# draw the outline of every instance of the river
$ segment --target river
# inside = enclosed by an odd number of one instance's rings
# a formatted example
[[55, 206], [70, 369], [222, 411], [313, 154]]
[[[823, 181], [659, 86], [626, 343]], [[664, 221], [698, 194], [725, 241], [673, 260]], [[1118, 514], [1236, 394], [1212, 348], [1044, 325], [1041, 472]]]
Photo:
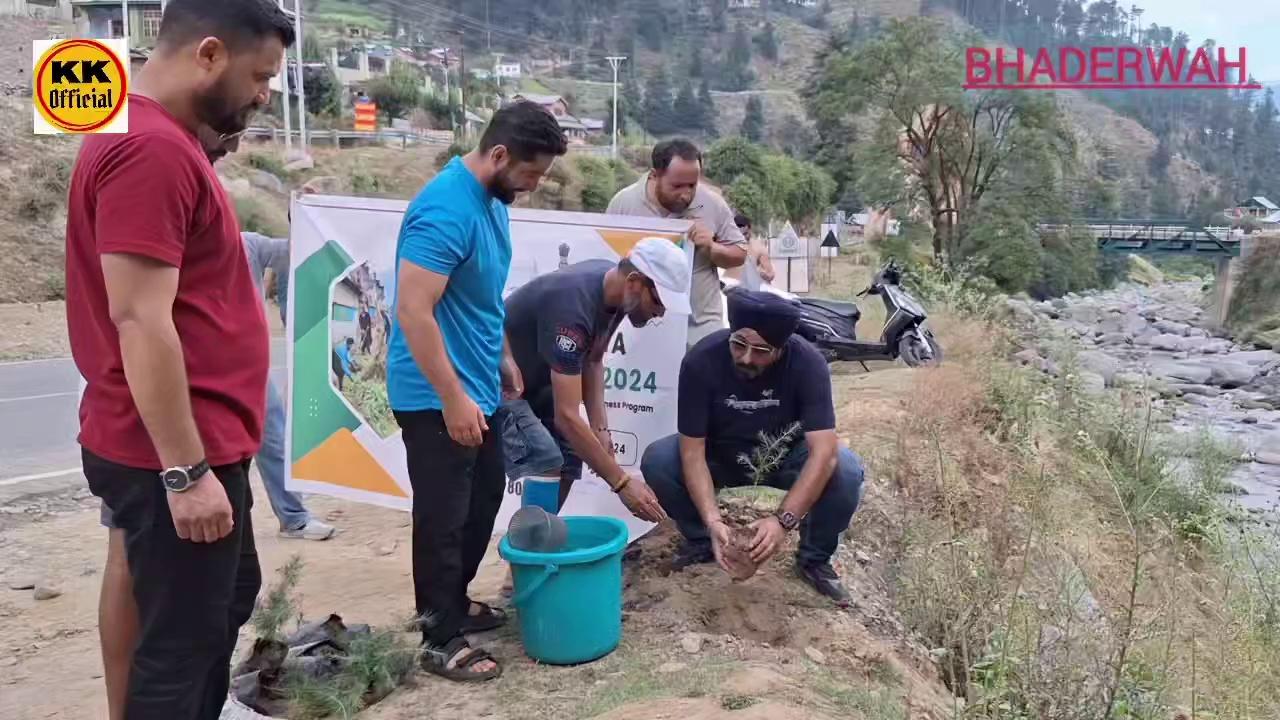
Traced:
[[[1240, 344], [1225, 333], [1212, 328], [1201, 306], [1202, 283], [1164, 283], [1151, 287], [1127, 285], [1112, 290], [1075, 294], [1040, 303], [1011, 299], [1008, 307], [1021, 324], [1034, 331], [1030, 347], [1016, 354], [1019, 361], [1056, 375], [1062, 371], [1052, 358], [1059, 357], [1063, 339], [1076, 348], [1076, 363], [1081, 383], [1088, 391], [1101, 394], [1112, 388], [1149, 386], [1159, 393], [1155, 402], [1169, 420], [1166, 430], [1174, 436], [1208, 431], [1240, 450], [1240, 463], [1226, 480], [1234, 486], [1235, 500], [1250, 513], [1280, 515], [1280, 397], [1280, 352]], [[1169, 447], [1190, 447], [1190, 443], [1174, 443]]]

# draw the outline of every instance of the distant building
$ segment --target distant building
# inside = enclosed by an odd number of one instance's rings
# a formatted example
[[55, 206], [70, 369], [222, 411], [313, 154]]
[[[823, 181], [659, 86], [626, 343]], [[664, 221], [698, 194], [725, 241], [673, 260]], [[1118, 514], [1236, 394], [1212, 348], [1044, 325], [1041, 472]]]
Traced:
[[[69, 0], [75, 16], [78, 34], [83, 37], [98, 38], [123, 38], [125, 33], [124, 17], [120, 0]], [[129, 43], [131, 47], [153, 47], [158, 36], [162, 17], [162, 3], [158, 0], [130, 0], [128, 4], [129, 18]], [[29, 7], [37, 0], [26, 0]]]
[[606, 134], [605, 121], [597, 119], [582, 118], [581, 122], [588, 136], [597, 136]]
[[517, 62], [513, 63], [500, 63], [495, 66], [495, 74], [497, 77], [511, 79], [518, 79], [522, 76], [521, 69], [521, 64]]
[[733, 9], [752, 9], [760, 7], [760, 0], [729, 0], [728, 4], [728, 8]]
[[[517, 93], [511, 97], [512, 102], [528, 101], [533, 102], [543, 107], [556, 117], [561, 128], [571, 142], [581, 143], [590, 133], [589, 129], [583, 121], [571, 114], [569, 107], [563, 97], [558, 95], [547, 95], [527, 93]], [[600, 123], [599, 131], [603, 132], [603, 121], [595, 121]]]
[[1280, 211], [1280, 207], [1273, 203], [1268, 198], [1261, 196], [1254, 196], [1245, 201], [1228, 213], [1235, 218], [1251, 217], [1257, 219], [1267, 218]]
[[0, 0], [0, 15], [10, 14], [45, 19], [56, 19], [69, 21], [73, 19], [74, 13], [71, 0]]

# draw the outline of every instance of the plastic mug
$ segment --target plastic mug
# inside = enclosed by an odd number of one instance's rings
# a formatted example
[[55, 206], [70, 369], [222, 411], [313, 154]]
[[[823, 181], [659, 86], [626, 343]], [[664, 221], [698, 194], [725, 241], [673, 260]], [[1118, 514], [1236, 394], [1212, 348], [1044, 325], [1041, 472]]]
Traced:
[[523, 488], [521, 496], [521, 506], [537, 505], [553, 515], [559, 511], [559, 490], [560, 482], [559, 478], [537, 477], [525, 477], [523, 481]]

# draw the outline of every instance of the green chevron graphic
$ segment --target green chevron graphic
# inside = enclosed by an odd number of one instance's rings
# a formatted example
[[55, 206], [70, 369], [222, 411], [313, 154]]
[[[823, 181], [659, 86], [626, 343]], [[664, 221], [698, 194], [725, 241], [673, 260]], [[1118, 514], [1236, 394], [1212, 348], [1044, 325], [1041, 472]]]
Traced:
[[353, 260], [341, 245], [329, 241], [299, 265], [294, 275], [294, 355], [292, 408], [293, 414], [291, 454], [293, 462], [297, 462], [327, 439], [341, 427], [354, 431], [363, 423], [347, 406], [330, 383], [331, 365], [328, 321], [333, 283], [352, 265]]

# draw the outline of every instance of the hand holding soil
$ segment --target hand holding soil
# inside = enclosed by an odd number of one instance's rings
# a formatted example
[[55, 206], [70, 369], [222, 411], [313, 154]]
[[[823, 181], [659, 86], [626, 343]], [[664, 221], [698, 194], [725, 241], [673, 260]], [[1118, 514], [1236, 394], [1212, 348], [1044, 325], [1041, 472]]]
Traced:
[[753, 576], [758, 568], [758, 564], [751, 559], [750, 548], [755, 533], [748, 527], [731, 527], [722, 521], [717, 520], [711, 523], [709, 527], [714, 554], [720, 566], [735, 581], [746, 580]]
[[772, 557], [782, 545], [785, 539], [786, 531], [776, 517], [770, 516], [756, 521], [748, 527], [755, 531], [750, 546], [750, 553], [752, 561], [757, 565], [762, 565]]

